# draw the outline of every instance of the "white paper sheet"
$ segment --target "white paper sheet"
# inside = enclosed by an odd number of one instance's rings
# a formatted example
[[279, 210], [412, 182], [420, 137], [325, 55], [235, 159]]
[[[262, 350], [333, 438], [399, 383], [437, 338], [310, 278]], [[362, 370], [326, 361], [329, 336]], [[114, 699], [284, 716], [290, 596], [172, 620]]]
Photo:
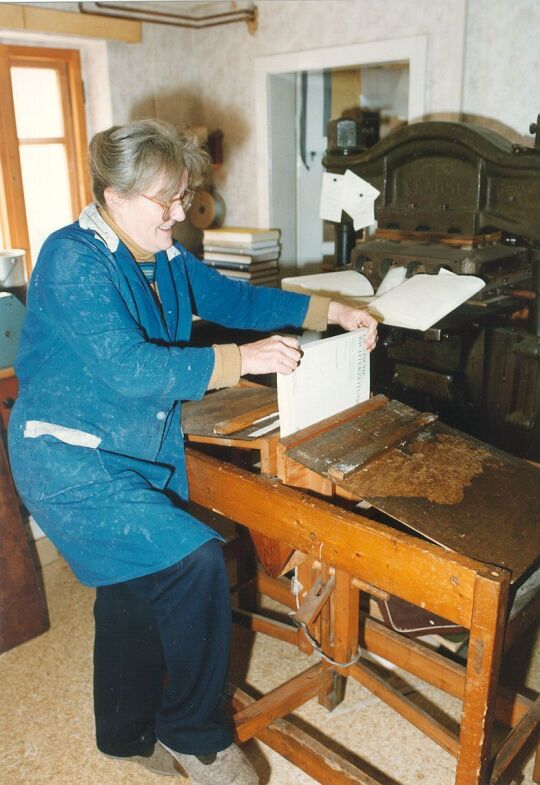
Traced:
[[353, 270], [344, 270], [334, 272], [292, 277], [282, 279], [281, 285], [284, 290], [315, 294], [322, 296], [333, 296], [338, 295], [343, 298], [352, 299], [356, 298], [365, 299], [374, 294], [373, 287], [365, 275]]
[[393, 326], [422, 330], [426, 330], [475, 294], [486, 285], [482, 279], [469, 275], [458, 275], [442, 269], [438, 275], [418, 274], [413, 276], [384, 294], [375, 298], [369, 305], [369, 311], [380, 321]]
[[342, 204], [343, 208], [353, 219], [354, 230], [357, 231], [375, 222], [374, 203], [380, 192], [368, 182], [355, 174], [350, 170], [345, 171], [343, 183], [343, 200]]
[[406, 277], [407, 270], [405, 266], [393, 265], [388, 271], [377, 289], [376, 295], [378, 297], [402, 283], [403, 283]]
[[320, 206], [320, 219], [335, 222], [340, 222], [341, 218], [343, 198], [344, 176], [330, 173], [323, 173]]
[[303, 346], [303, 354], [299, 367], [291, 374], [286, 376], [277, 374], [277, 384], [281, 438], [351, 407], [368, 398], [370, 389], [369, 355], [364, 346], [365, 329], [355, 331], [334, 337], [308, 343]]

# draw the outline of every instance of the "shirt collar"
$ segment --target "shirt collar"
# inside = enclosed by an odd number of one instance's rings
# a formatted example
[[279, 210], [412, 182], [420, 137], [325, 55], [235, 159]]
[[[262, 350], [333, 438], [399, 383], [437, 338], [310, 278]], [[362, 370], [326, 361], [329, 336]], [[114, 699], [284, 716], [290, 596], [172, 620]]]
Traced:
[[[81, 213], [78, 220], [79, 226], [85, 230], [92, 231], [96, 237], [104, 243], [111, 253], [116, 253], [120, 240], [118, 236], [114, 231], [107, 223], [100, 214], [96, 203], [91, 203], [84, 208]], [[167, 259], [171, 260], [182, 252], [172, 244], [166, 251]]]

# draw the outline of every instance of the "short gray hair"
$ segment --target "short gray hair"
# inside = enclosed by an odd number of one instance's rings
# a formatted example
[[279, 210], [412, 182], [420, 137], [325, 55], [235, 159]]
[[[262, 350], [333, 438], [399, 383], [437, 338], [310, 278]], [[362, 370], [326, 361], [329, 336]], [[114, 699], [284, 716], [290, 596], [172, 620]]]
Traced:
[[91, 141], [89, 151], [89, 161], [94, 195], [98, 203], [104, 206], [104, 188], [111, 187], [127, 197], [147, 189], [158, 178], [164, 176], [170, 181], [170, 186], [166, 186], [161, 195], [166, 202], [177, 193], [182, 176], [187, 171], [189, 188], [198, 188], [204, 183], [210, 168], [210, 158], [195, 136], [185, 132], [180, 132], [170, 123], [152, 119], [144, 119], [121, 126], [114, 126], [95, 135]]

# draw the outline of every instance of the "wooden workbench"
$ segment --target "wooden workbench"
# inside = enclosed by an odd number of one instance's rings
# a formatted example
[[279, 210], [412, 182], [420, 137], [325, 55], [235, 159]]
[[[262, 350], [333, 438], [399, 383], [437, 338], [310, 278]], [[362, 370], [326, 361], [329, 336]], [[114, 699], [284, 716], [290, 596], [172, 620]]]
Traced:
[[[259, 590], [294, 608], [286, 580], [274, 576], [294, 562], [304, 589], [296, 626], [275, 625], [255, 613], [251, 626], [311, 652], [310, 640], [317, 642], [327, 659], [255, 703], [239, 692], [235, 696], [237, 733], [241, 742], [256, 735], [325, 785], [372, 785], [375, 780], [288, 723], [282, 718], [315, 695], [331, 709], [341, 698], [340, 679], [355, 678], [457, 758], [455, 785], [503, 785], [516, 773], [540, 739], [540, 703], [506, 691], [498, 683], [501, 653], [538, 614], [538, 600], [508, 625], [508, 600], [511, 590], [538, 565], [539, 470], [429, 419], [412, 429], [405, 423], [410, 416], [398, 407], [398, 441], [393, 442], [381, 417], [393, 402], [372, 399], [364, 405], [278, 442], [275, 433], [267, 437], [265, 468], [276, 466], [283, 481], [188, 448], [187, 459], [191, 498], [248, 528], [251, 533], [281, 545], [273, 552], [280, 564], [259, 576]], [[360, 614], [360, 591], [375, 596], [395, 595], [469, 630], [469, 649], [466, 667], [455, 664], [422, 644], [397, 634]], [[357, 653], [359, 643], [366, 648], [464, 701], [459, 736], [389, 686]], [[343, 499], [368, 499], [384, 512], [386, 524], [370, 519], [355, 509], [345, 509]], [[495, 756], [492, 752], [492, 730], [495, 717], [512, 729]], [[208, 396], [223, 422], [223, 411], [240, 416], [230, 405], [238, 392], [228, 391], [228, 408], [219, 407], [219, 392]], [[445, 454], [453, 456], [447, 484], [436, 470]], [[253, 449], [247, 430], [225, 437], [228, 447], [235, 446], [236, 434]], [[219, 444], [219, 434], [206, 433], [211, 444]], [[191, 439], [188, 419], [182, 422], [187, 438]], [[403, 530], [403, 524], [418, 530], [416, 534]], [[379, 453], [369, 445], [379, 439]], [[540, 782], [540, 768], [536, 766], [535, 781]]]

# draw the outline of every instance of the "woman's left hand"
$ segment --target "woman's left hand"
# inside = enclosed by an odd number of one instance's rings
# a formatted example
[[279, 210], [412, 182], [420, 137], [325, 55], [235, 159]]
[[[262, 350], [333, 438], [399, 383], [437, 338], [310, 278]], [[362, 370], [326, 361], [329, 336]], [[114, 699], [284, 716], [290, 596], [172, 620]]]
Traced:
[[363, 310], [355, 308], [344, 303], [331, 300], [328, 315], [328, 324], [339, 324], [344, 330], [351, 331], [363, 327], [367, 328], [365, 340], [365, 345], [368, 352], [373, 350], [377, 341], [377, 329], [378, 323], [370, 314]]

